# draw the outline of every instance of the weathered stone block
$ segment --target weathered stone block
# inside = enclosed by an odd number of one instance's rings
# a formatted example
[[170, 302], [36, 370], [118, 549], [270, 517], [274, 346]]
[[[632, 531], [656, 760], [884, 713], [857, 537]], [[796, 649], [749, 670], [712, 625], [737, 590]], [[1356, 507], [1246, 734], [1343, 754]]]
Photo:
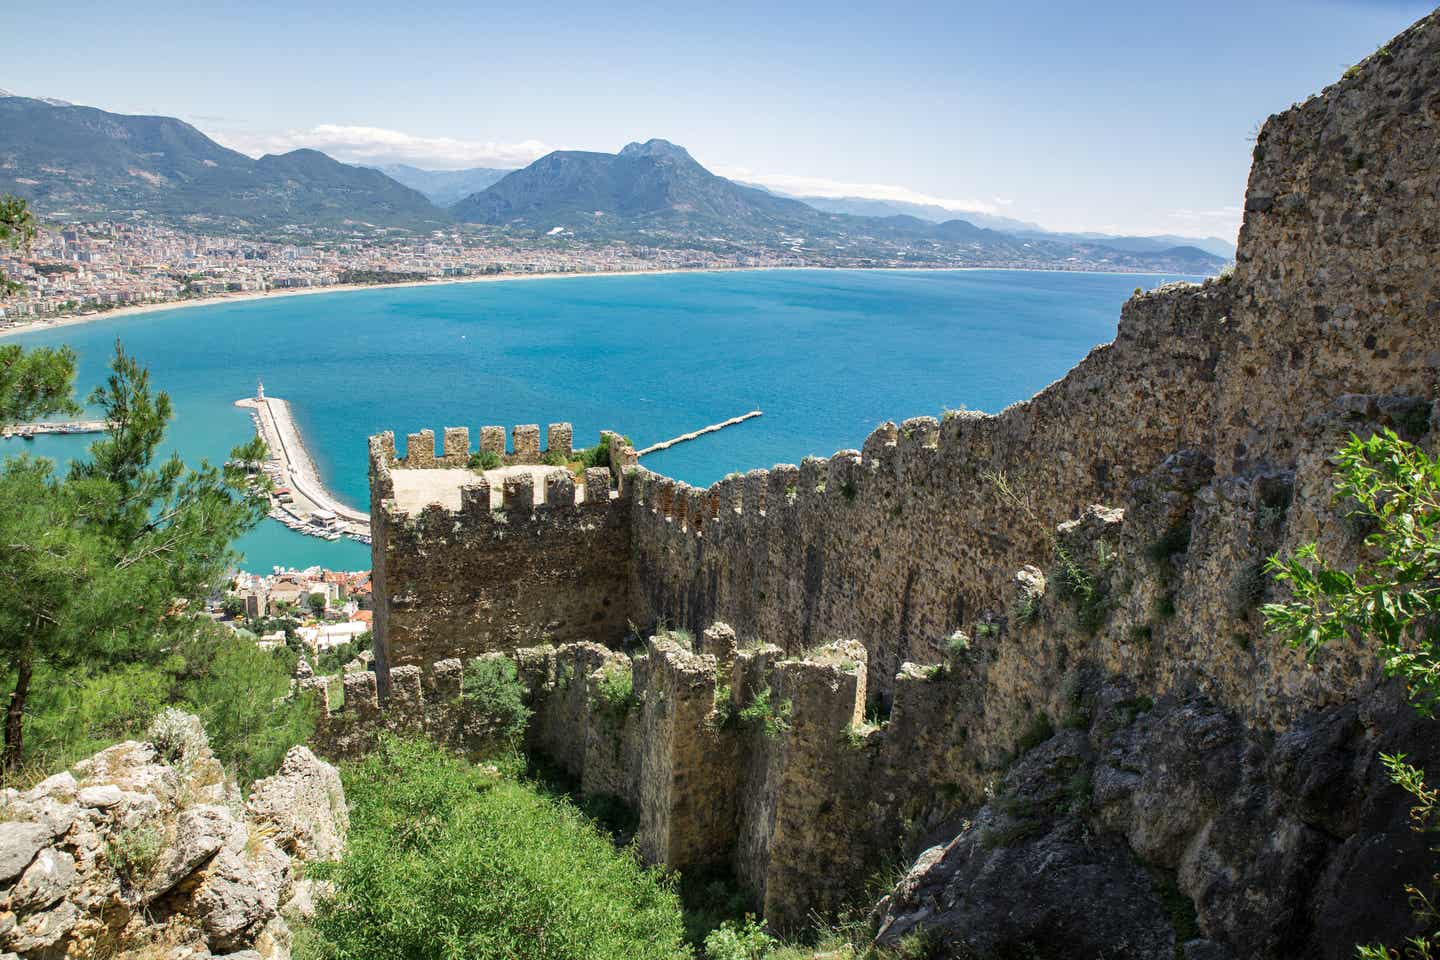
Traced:
[[594, 467], [585, 469], [585, 503], [608, 503], [610, 492], [610, 474], [607, 468]]
[[506, 454], [506, 438], [504, 426], [488, 425], [480, 428], [480, 451], [496, 453], [503, 458]]
[[483, 515], [488, 515], [492, 508], [492, 490], [490, 480], [478, 474], [475, 479], [470, 481], [460, 488], [462, 512], [468, 516]]
[[463, 467], [468, 463], [470, 451], [469, 429], [465, 427], [445, 427], [443, 435], [443, 459], [446, 466], [453, 467]]
[[374, 720], [379, 714], [377, 684], [375, 674], [369, 671], [364, 671], [359, 673], [345, 674], [343, 682], [345, 701], [345, 711], [364, 721]]
[[547, 452], [558, 453], [567, 459], [572, 455], [573, 429], [571, 423], [549, 423], [547, 431]]
[[567, 470], [561, 470], [548, 474], [545, 479], [545, 504], [552, 508], [566, 508], [575, 506], [576, 498], [576, 487], [573, 475]]
[[434, 434], [432, 430], [426, 429], [419, 432], [407, 435], [406, 454], [404, 465], [408, 468], [433, 468], [436, 464]]
[[512, 427], [512, 439], [513, 455], [516, 463], [537, 463], [540, 458], [540, 443], [539, 426], [535, 424], [525, 424]]
[[535, 507], [534, 486], [534, 475], [528, 472], [509, 475], [504, 478], [502, 497], [504, 510], [528, 513]]

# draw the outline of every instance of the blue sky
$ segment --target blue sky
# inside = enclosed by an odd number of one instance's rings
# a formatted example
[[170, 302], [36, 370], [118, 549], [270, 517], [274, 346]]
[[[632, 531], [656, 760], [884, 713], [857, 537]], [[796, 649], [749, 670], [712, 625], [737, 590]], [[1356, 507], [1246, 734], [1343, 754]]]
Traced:
[[179, 115], [225, 144], [255, 155], [311, 145], [354, 162], [404, 161], [434, 168], [520, 165], [553, 148], [616, 150], [628, 141], [656, 136], [676, 141], [716, 172], [794, 192], [923, 199], [1030, 220], [1054, 229], [1234, 236], [1254, 129], [1267, 115], [1308, 97], [1432, 8], [1429, 3], [1353, 0], [1215, 2], [769, 3], [371, 3], [75, 0], [63, 6], [13, 2], [0, 12], [0, 32], [8, 37], [0, 87], [24, 94], [52, 96], [121, 112]]

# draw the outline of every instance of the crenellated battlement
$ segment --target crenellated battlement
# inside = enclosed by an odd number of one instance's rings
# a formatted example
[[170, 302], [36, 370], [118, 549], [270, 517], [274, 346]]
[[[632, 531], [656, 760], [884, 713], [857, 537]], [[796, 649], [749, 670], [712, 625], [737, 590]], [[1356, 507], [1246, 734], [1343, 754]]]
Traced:
[[380, 693], [385, 696], [392, 666], [423, 666], [452, 657], [514, 649], [523, 640], [575, 640], [623, 632], [628, 604], [629, 482], [614, 464], [634, 465], [634, 450], [620, 435], [607, 431], [613, 466], [581, 468], [575, 465], [571, 424], [549, 424], [546, 448], [540, 449], [537, 424], [514, 426], [508, 451], [503, 427], [481, 427], [479, 452], [494, 452], [500, 466], [473, 469], [469, 429], [451, 426], [443, 431], [443, 454], [435, 455], [435, 433], [428, 429], [408, 435], [405, 457], [397, 456], [393, 433], [385, 432], [370, 439], [372, 559], [377, 595], [375, 642]]
[[540, 428], [538, 424], [515, 425], [510, 431], [510, 442], [507, 449], [506, 431], [503, 426], [488, 425], [480, 427], [478, 447], [472, 449], [469, 427], [445, 427], [442, 432], [441, 450], [437, 456], [434, 430], [426, 429], [406, 435], [405, 457], [397, 457], [393, 432], [379, 435], [388, 439], [377, 446], [372, 443], [372, 455], [388, 456], [390, 467], [406, 469], [458, 468], [468, 466], [472, 453], [487, 452], [497, 454], [504, 466], [541, 464], [549, 454], [568, 462], [573, 455], [573, 427], [569, 422], [548, 424], [544, 450], [540, 445]]

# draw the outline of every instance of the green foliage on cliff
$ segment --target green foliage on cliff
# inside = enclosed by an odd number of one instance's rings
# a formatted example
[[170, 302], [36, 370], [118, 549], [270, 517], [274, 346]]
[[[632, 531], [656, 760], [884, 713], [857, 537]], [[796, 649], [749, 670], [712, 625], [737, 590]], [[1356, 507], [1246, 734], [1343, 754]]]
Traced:
[[758, 730], [768, 739], [776, 739], [783, 733], [789, 729], [792, 705], [790, 700], [775, 701], [770, 687], [766, 686], [756, 694], [750, 703], [740, 710], [738, 716], [740, 721]]
[[296, 956], [304, 960], [436, 960], [443, 958], [526, 960], [668, 960], [686, 955], [679, 901], [669, 877], [641, 865], [630, 850], [620, 850], [567, 800], [541, 794], [535, 788], [468, 765], [428, 743], [386, 740], [366, 759], [343, 769], [344, 787], [352, 808], [348, 851], [340, 864], [316, 871], [336, 885], [336, 895], [298, 939]]
[[287, 700], [295, 656], [287, 650], [261, 651], [251, 639], [231, 634], [228, 630], [202, 622], [153, 660], [118, 665], [104, 664], [58, 671], [48, 667], [36, 671], [35, 692], [28, 705], [24, 763], [27, 781], [55, 772], [117, 741], [143, 737], [152, 718], [170, 704], [201, 716], [215, 753], [242, 784], [272, 773], [290, 747], [306, 740], [312, 733], [316, 707], [308, 695]]
[[[36, 234], [36, 224], [25, 200], [10, 194], [0, 195], [0, 252], [27, 249]], [[24, 289], [21, 285], [11, 280], [0, 270], [0, 297]]]
[[16, 344], [0, 345], [0, 425], [31, 420], [59, 413], [77, 413], [78, 409], [71, 396], [75, 374], [76, 355], [69, 347], [23, 349]]
[[[1322, 558], [1316, 543], [1305, 544], [1288, 557], [1273, 556], [1267, 567], [1276, 580], [1290, 588], [1291, 599], [1262, 608], [1268, 626], [1314, 661], [1329, 643], [1365, 639], [1377, 645], [1385, 675], [1402, 679], [1414, 707], [1426, 718], [1440, 714], [1440, 462], [1387, 429], [1366, 439], [1354, 435], [1335, 457], [1335, 502], [1365, 522], [1364, 552], [1352, 570]], [[1381, 755], [1392, 781], [1414, 797], [1411, 818], [1414, 829], [1428, 833], [1440, 832], [1440, 792], [1426, 785], [1424, 771], [1406, 762], [1405, 753]], [[1402, 956], [1427, 960], [1440, 954], [1440, 913], [1429, 892], [1413, 884], [1405, 887], [1419, 919], [1434, 932], [1408, 940], [1401, 951], [1374, 945], [1359, 948], [1359, 957], [1380, 960]], [[1428, 886], [1440, 889], [1439, 867]]]

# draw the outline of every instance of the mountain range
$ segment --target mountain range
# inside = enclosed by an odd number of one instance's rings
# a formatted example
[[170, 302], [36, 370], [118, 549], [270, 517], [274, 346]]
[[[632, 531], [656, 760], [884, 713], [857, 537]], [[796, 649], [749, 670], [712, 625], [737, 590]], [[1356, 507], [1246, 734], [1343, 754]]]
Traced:
[[118, 115], [100, 109], [0, 93], [0, 192], [24, 195], [43, 217], [62, 220], [144, 215], [200, 226], [270, 230], [281, 227], [426, 231], [461, 223], [518, 237], [550, 237], [711, 248], [754, 246], [848, 264], [1003, 264], [1212, 273], [1226, 260], [1179, 238], [1118, 238], [1049, 234], [1016, 220], [1010, 230], [991, 229], [938, 208], [911, 211], [880, 201], [828, 202], [797, 199], [716, 176], [681, 147], [659, 138], [630, 144], [617, 153], [554, 151], [520, 170], [429, 171], [400, 164], [377, 169], [342, 163], [309, 148], [254, 159], [220, 145], [187, 123], [169, 117]]
[[456, 170], [432, 171], [404, 164], [386, 164], [374, 167], [400, 183], [421, 193], [437, 207], [447, 208], [473, 193], [483, 190], [510, 173], [511, 169], [479, 167]]
[[187, 123], [168, 117], [118, 115], [94, 108], [11, 96], [0, 98], [0, 191], [25, 196], [42, 215], [58, 219], [85, 219], [141, 211], [151, 215], [190, 222], [209, 221], [271, 228], [299, 222], [334, 228], [351, 224], [413, 228], [450, 219], [421, 194], [374, 170], [343, 164], [318, 151], [305, 149], [254, 159], [218, 144]]

